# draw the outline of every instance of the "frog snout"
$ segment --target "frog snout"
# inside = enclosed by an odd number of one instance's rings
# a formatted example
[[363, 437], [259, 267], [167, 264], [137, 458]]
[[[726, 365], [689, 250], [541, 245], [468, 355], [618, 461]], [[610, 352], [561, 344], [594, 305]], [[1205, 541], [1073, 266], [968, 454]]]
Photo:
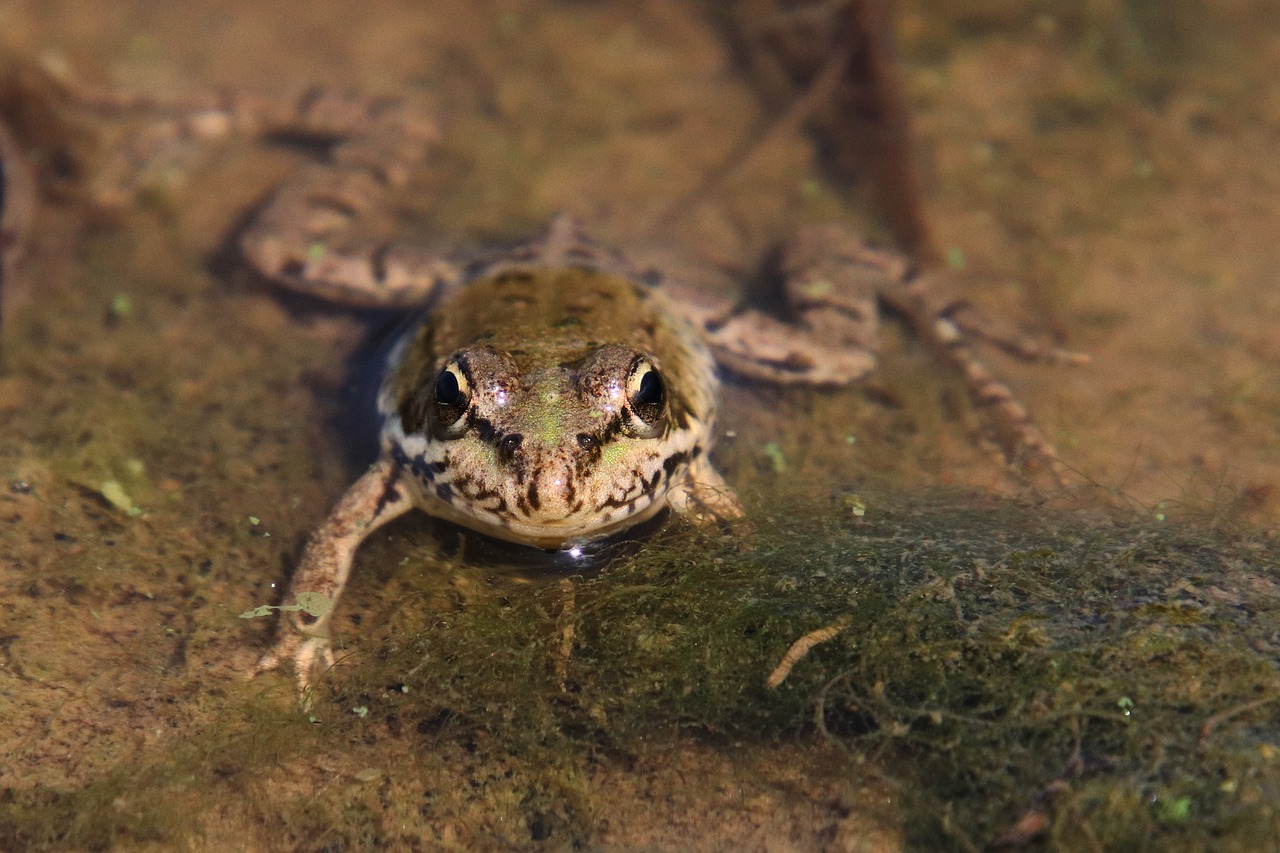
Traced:
[[535, 476], [532, 480], [533, 487], [528, 495], [531, 508], [544, 518], [549, 520], [565, 518], [573, 514], [580, 505], [574, 480], [573, 464], [560, 454], [549, 454], [538, 468]]

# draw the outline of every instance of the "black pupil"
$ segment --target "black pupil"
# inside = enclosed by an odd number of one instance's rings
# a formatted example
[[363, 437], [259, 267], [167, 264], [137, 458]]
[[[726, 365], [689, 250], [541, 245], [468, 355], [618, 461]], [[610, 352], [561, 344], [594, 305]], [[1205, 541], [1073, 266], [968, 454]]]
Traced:
[[452, 370], [447, 369], [439, 375], [436, 385], [435, 393], [438, 402], [447, 405], [457, 404], [461, 400], [460, 388], [457, 377]]
[[658, 406], [663, 402], [664, 394], [663, 382], [657, 371], [651, 369], [642, 376], [636, 395], [636, 401], [640, 404], [650, 406]]

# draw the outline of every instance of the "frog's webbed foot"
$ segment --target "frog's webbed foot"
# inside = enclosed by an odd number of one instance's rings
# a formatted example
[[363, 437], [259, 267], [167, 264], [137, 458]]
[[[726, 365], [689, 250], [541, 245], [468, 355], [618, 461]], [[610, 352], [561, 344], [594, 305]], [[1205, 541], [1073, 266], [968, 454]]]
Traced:
[[315, 679], [335, 664], [329, 638], [316, 636], [305, 636], [298, 632], [299, 628], [290, 621], [290, 629], [282, 629], [282, 634], [270, 650], [260, 658], [247, 675], [251, 679], [263, 673], [275, 670], [287, 662], [294, 670], [299, 697], [305, 698]]
[[305, 696], [315, 675], [333, 665], [329, 627], [333, 611], [347, 583], [357, 547], [373, 531], [412, 508], [414, 502], [400, 481], [400, 469], [390, 460], [383, 459], [376, 463], [343, 495], [326, 520], [310, 537], [279, 609], [282, 614], [274, 644], [249, 673], [250, 678], [288, 663], [294, 668], [299, 694]]

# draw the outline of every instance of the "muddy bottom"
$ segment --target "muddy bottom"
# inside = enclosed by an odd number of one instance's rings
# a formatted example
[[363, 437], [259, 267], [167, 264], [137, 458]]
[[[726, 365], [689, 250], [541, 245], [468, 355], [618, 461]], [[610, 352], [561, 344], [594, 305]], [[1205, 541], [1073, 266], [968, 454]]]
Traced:
[[[935, 243], [983, 312], [1092, 355], [1083, 368], [1028, 365], [986, 353], [1075, 472], [1063, 489], [1029, 483], [1002, 465], [960, 384], [890, 318], [880, 368], [863, 388], [818, 392], [729, 384], [716, 460], [758, 524], [747, 547], [671, 524], [635, 555], [571, 581], [499, 571], [453, 530], [419, 516], [401, 520], [363, 546], [336, 624], [340, 663], [300, 713], [287, 675], [242, 677], [270, 640], [272, 618], [240, 618], [276, 601], [306, 537], [370, 458], [365, 365], [387, 318], [284, 295], [251, 275], [228, 246], [238, 224], [306, 153], [246, 139], [194, 147], [134, 203], [110, 209], [84, 199], [85, 173], [45, 200], [22, 277], [6, 288], [0, 371], [0, 849], [396, 849], [831, 850], [972, 848], [1031, 839], [1064, 848], [1263, 849], [1280, 837], [1277, 522], [1280, 518], [1280, 244], [1274, 239], [1280, 197], [1280, 21], [1268, 3], [1164, 4], [1158, 16], [1126, 3], [916, 3], [897, 4], [900, 53]], [[0, 2], [0, 62], [53, 58], [93, 81], [150, 92], [307, 87], [406, 94], [440, 118], [444, 147], [394, 215], [402, 236], [472, 246], [524, 237], [561, 209], [637, 255], [714, 268], [733, 287], [799, 222], [843, 220], [887, 239], [874, 210], [849, 209], [804, 134], [778, 133], [712, 24], [682, 3], [314, 2], [306, 12], [240, 2]], [[103, 152], [128, 126], [73, 121], [78, 149]], [[686, 199], [748, 139], [769, 140], [692, 205]], [[821, 638], [774, 689], [765, 681], [803, 635]]]

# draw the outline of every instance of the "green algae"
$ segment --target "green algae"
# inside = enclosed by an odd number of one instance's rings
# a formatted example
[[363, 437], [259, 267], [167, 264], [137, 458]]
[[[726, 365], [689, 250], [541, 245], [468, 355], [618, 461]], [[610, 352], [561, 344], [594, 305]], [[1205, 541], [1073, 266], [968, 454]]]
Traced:
[[[840, 746], [850, 780], [878, 773], [898, 794], [909, 847], [973, 849], [993, 843], [1030, 814], [1042, 819], [1043, 837], [1054, 848], [1256, 849], [1277, 836], [1280, 766], [1280, 680], [1275, 665], [1280, 627], [1280, 564], [1269, 536], [1197, 529], [1189, 523], [1122, 524], [1008, 507], [886, 507], [873, 500], [863, 518], [793, 501], [765, 535], [720, 538], [677, 528], [595, 575], [532, 585], [463, 565], [479, 592], [440, 598], [438, 571], [412, 575], [392, 628], [372, 626], [350, 637], [345, 662], [318, 686], [313, 726], [283, 702], [253, 700], [233, 718], [146, 754], [142, 769], [118, 770], [79, 790], [7, 792], [0, 802], [0, 846], [95, 848], [178, 838], [192, 833], [190, 798], [199, 790], [202, 809], [264, 789], [275, 769], [313, 760], [350, 765], [347, 777], [255, 815], [275, 838], [328, 839], [340, 850], [392, 843], [383, 815], [390, 791], [411, 788], [435, 810], [460, 813], [468, 796], [510, 820], [508, 842], [524, 849], [542, 838], [588, 845], [608, 808], [593, 796], [589, 767], [604, 756], [644, 755], [689, 737], [730, 750], [765, 749], [787, 739], [816, 750], [824, 740]], [[764, 682], [795, 639], [842, 620], [849, 627], [809, 652], [775, 691]], [[460, 774], [473, 788], [463, 793], [440, 779]]]

